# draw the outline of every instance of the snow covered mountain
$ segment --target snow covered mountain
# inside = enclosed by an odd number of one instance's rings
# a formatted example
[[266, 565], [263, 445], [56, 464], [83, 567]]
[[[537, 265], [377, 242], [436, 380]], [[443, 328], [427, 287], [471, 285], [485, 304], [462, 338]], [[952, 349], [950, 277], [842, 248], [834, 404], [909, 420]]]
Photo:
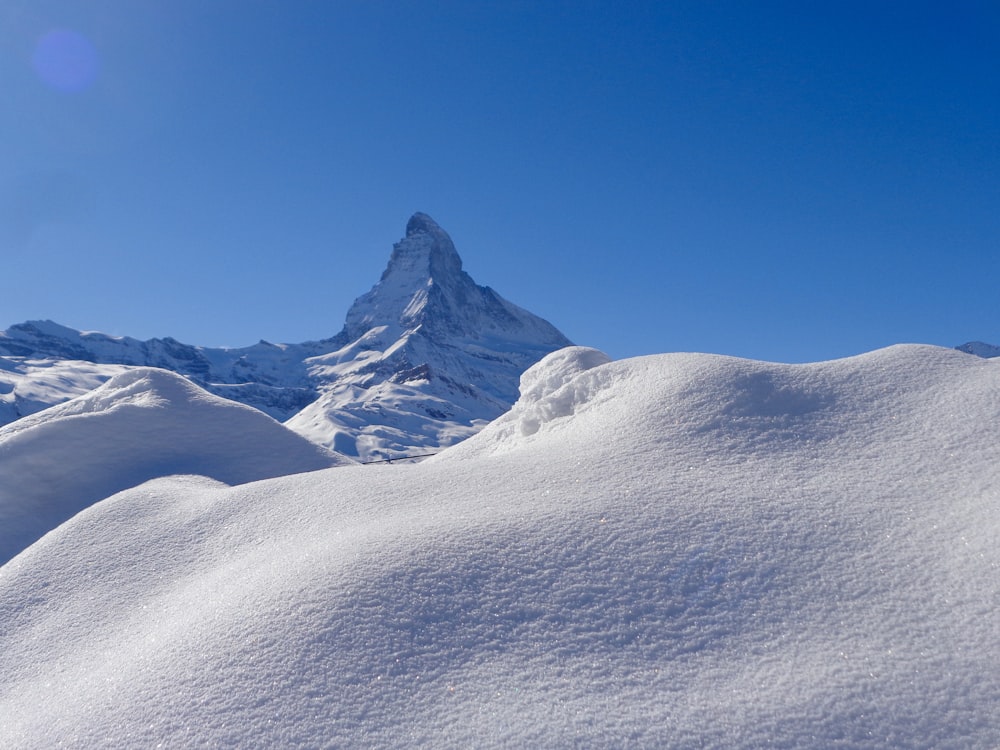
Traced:
[[133, 368], [119, 373], [95, 390], [0, 428], [0, 565], [76, 513], [110, 495], [157, 477], [179, 474], [198, 474], [230, 485], [352, 463], [297, 435], [257, 410], [211, 395], [176, 373], [152, 368]]
[[350, 307], [343, 330], [331, 342], [335, 350], [305, 360], [309, 374], [322, 396], [286, 422], [290, 428], [346, 455], [366, 457], [448, 446], [467, 437], [508, 409], [516, 401], [519, 375], [549, 352], [571, 343], [549, 323], [504, 300], [491, 289], [476, 285], [463, 268], [450, 237], [428, 216], [418, 213], [408, 221], [405, 238], [396, 244], [380, 281]]
[[[786, 366], [712, 355], [668, 354], [611, 362], [597, 351], [579, 348], [555, 352], [525, 374], [519, 403], [477, 435], [418, 465], [350, 466], [228, 487], [191, 477], [154, 480], [89, 507], [0, 568], [0, 747], [464, 747], [993, 748], [1000, 746], [1000, 513], [1000, 362], [936, 347], [897, 346], [845, 360]], [[84, 468], [91, 454], [66, 455], [67, 471]]]
[[990, 344], [979, 341], [975, 341], [966, 343], [957, 347], [958, 350], [984, 358], [991, 358], [1000, 357], [1000, 346]]
[[350, 307], [342, 332], [327, 340], [297, 344], [273, 344], [263, 341], [247, 348], [209, 348], [187, 345], [170, 338], [145, 341], [75, 330], [47, 321], [32, 321], [0, 331], [0, 425], [83, 393], [127, 366], [158, 367], [182, 374], [211, 393], [258, 408], [316, 442], [362, 458], [430, 450], [462, 440], [505, 411], [516, 400], [519, 375], [547, 353], [571, 343], [549, 323], [508, 302], [487, 287], [477, 286], [465, 271], [449, 236], [429, 217], [418, 212], [408, 222], [405, 238], [396, 244], [380, 281]]
[[[21, 393], [32, 386], [37, 368], [53, 362], [84, 362], [80, 370], [108, 377], [119, 369], [93, 366], [118, 365], [162, 368], [187, 376], [194, 382], [218, 395], [253, 406], [278, 419], [284, 419], [315, 398], [316, 393], [309, 383], [301, 360], [322, 349], [322, 344], [276, 345], [262, 341], [251, 347], [227, 349], [190, 346], [170, 338], [141, 341], [128, 337], [115, 337], [97, 332], [82, 332], [48, 321], [29, 321], [0, 332], [0, 386], [6, 381], [6, 411], [16, 417], [26, 415], [77, 394], [74, 379], [67, 377], [74, 366], [62, 366], [66, 391], [62, 398], [49, 402], [23, 397]], [[56, 390], [50, 390], [49, 397], [58, 397]]]

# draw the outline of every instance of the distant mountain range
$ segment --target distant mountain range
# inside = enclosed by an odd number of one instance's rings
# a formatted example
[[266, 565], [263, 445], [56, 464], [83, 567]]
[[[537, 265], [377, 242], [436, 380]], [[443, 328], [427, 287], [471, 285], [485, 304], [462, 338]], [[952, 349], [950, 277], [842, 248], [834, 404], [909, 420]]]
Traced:
[[966, 343], [957, 347], [958, 350], [984, 358], [991, 358], [1000, 357], [1000, 346], [990, 344], [978, 341]]
[[343, 330], [329, 339], [297, 344], [274, 344], [264, 341], [245, 348], [209, 348], [184, 344], [172, 338], [140, 340], [72, 329], [49, 321], [31, 321], [0, 331], [0, 426], [87, 392], [128, 368], [155, 367], [178, 373], [213, 394], [257, 408], [314, 442], [356, 459], [378, 459], [431, 450], [459, 442], [507, 410], [517, 398], [520, 374], [548, 353], [572, 343], [551, 324], [505, 300], [490, 288], [477, 285], [465, 271], [450, 236], [428, 216], [418, 212], [408, 221], [405, 237], [396, 244], [380, 281], [349, 308]]

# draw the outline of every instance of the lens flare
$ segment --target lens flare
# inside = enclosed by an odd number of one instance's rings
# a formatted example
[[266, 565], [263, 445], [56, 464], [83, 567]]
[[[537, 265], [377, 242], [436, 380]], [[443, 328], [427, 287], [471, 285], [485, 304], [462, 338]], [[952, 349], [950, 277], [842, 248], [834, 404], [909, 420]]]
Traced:
[[44, 83], [60, 91], [73, 92], [83, 91], [92, 85], [97, 76], [99, 65], [96, 50], [89, 40], [80, 33], [67, 29], [53, 29], [42, 35], [39, 39], [32, 58], [32, 64], [36, 73]]

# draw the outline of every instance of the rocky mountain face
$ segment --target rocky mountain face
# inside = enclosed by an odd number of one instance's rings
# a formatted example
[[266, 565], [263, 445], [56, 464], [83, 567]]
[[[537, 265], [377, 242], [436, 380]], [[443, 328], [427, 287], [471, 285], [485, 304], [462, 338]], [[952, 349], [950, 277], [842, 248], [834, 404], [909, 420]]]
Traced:
[[145, 341], [71, 329], [48, 321], [22, 323], [0, 333], [0, 425], [86, 392], [128, 367], [157, 367], [179, 373], [214, 394], [255, 407], [317, 443], [365, 460], [433, 450], [462, 440], [508, 409], [517, 397], [520, 374], [552, 350], [571, 344], [554, 326], [507, 301], [487, 287], [478, 286], [466, 272], [449, 236], [428, 215], [417, 213], [407, 223], [406, 236], [396, 244], [380, 281], [352, 304], [341, 332], [327, 340], [297, 344], [273, 344], [263, 341], [246, 348], [210, 348], [188, 345], [169, 338]]

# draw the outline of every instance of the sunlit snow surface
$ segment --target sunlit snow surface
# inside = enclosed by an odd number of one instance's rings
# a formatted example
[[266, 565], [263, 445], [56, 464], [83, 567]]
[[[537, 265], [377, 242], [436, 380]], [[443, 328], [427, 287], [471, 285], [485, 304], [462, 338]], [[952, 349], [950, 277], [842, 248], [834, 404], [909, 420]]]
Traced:
[[76, 513], [114, 493], [158, 477], [177, 474], [200, 474], [231, 485], [354, 462], [306, 440], [256, 409], [212, 395], [176, 373], [154, 368], [124, 369], [95, 390], [0, 427], [0, 565]]
[[933, 347], [900, 346], [841, 361], [789, 367], [710, 355], [672, 354], [607, 363], [591, 349], [557, 351], [525, 375], [525, 399], [480, 434], [419, 465], [342, 467], [232, 487], [189, 476], [156, 480], [88, 508], [0, 569], [0, 747], [206, 747], [996, 747], [1000, 742], [1000, 362]]

